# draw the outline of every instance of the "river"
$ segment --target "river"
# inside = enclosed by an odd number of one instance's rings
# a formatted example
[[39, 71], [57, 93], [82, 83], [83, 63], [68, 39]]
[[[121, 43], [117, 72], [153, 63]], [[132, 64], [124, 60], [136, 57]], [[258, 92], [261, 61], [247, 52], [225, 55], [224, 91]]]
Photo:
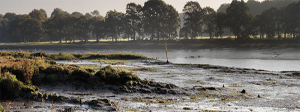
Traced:
[[[293, 48], [287, 49], [203, 49], [195, 50], [177, 49], [168, 50], [168, 57], [170, 62], [176, 63], [199, 64], [207, 64], [225, 66], [231, 67], [248, 68], [260, 69], [274, 71], [300, 71], [300, 50]], [[166, 53], [164, 49], [155, 50], [151, 49], [141, 50], [142, 49], [136, 50], [137, 49], [129, 50], [122, 50], [122, 51], [115, 49], [109, 49], [111, 50], [103, 49], [89, 49], [85, 48], [79, 49], [65, 49], [60, 49], [55, 50], [43, 49], [36, 49], [37, 52], [46, 52], [50, 53], [61, 52], [77, 53], [96, 52], [106, 53], [117, 52], [128, 52], [142, 54], [148, 57], [157, 59], [162, 60], [166, 60]]]

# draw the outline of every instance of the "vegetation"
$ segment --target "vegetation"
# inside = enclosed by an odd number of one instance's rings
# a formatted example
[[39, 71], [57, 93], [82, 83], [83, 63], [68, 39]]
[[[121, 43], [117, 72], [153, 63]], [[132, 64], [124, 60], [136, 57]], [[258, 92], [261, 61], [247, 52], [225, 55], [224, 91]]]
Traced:
[[[110, 66], [105, 67], [100, 69], [96, 74], [94, 70], [81, 68], [75, 65], [58, 65], [51, 59], [57, 59], [52, 57], [59, 54], [33, 53], [25, 52], [21, 52], [14, 51], [10, 52], [6, 51], [2, 51], [0, 54], [0, 72], [1, 70], [0, 79], [0, 100], [8, 100], [13, 99], [20, 96], [23, 96], [28, 93], [31, 94], [36, 94], [38, 93], [33, 93], [39, 89], [34, 85], [45, 84], [50, 84], [60, 82], [64, 83], [69, 82], [78, 82], [86, 84], [92, 86], [93, 88], [98, 86], [104, 83], [115, 85], [123, 85], [131, 81], [140, 81], [139, 77], [129, 72], [124, 71], [120, 70], [116, 70]], [[121, 55], [113, 54], [71, 54], [63, 53], [68, 57], [70, 55], [74, 57], [84, 57], [85, 59], [92, 58], [101, 57], [112, 58], [123, 58], [128, 59], [139, 58], [135, 55], [131, 56], [127, 54], [119, 53]], [[58, 59], [64, 59], [63, 57]], [[51, 60], [46, 60], [50, 58]]]
[[[151, 40], [174, 40], [177, 36], [187, 39], [195, 39], [200, 36], [207, 35], [212, 39], [215, 37], [222, 37], [224, 33], [230, 31], [239, 40], [249, 40], [251, 36], [255, 36], [260, 35], [260, 39], [265, 37], [270, 40], [276, 38], [280, 40], [290, 37], [294, 39], [299, 38], [300, 32], [299, 6], [300, 2], [290, 1], [281, 1], [279, 0], [259, 2], [254, 0], [248, 0], [248, 2], [234, 0], [229, 4], [223, 4], [217, 12], [209, 7], [202, 8], [198, 2], [191, 1], [186, 3], [183, 10], [183, 18], [173, 6], [166, 3], [162, 0], [147, 0], [143, 5], [132, 3], [128, 3], [126, 7], [126, 13], [119, 12], [115, 10], [108, 11], [105, 17], [101, 16], [97, 10], [84, 14], [77, 12], [69, 13], [58, 8], [55, 8], [49, 19], [44, 9], [35, 9], [28, 14], [19, 15], [9, 12], [0, 17], [0, 42], [26, 42], [57, 41], [61, 44], [63, 40], [70, 43], [75, 42], [75, 40], [87, 41], [92, 38], [99, 42], [100, 39], [110, 39], [115, 42], [119, 39], [138, 40], [150, 39]], [[55, 55], [51, 58], [60, 59], [62, 58]], [[71, 56], [67, 59], [75, 58]]]
[[146, 59], [148, 58], [144, 56], [139, 54], [127, 53], [120, 52], [112, 53], [106, 53], [108, 54], [102, 53], [87, 53], [83, 54], [71, 53], [56, 53], [50, 54], [43, 52], [34, 53], [21, 51], [0, 51], [0, 56], [4, 56], [7, 58], [27, 58], [31, 59], [38, 58], [46, 58], [49, 63], [51, 64], [55, 64], [55, 62], [51, 60], [66, 60], [85, 59], [120, 59], [124, 60], [137, 59]]
[[8, 100], [13, 99], [20, 96], [20, 95], [24, 95], [26, 93], [30, 92], [34, 92], [38, 90], [39, 89], [35, 86], [31, 85], [26, 85], [22, 82], [17, 79], [16, 76], [9, 73], [3, 73], [5, 74], [1, 74], [0, 79], [0, 100]]
[[95, 100], [87, 101], [89, 105], [97, 105], [98, 103], [103, 104], [111, 104], [111, 101], [108, 99], [99, 99]]
[[1, 104], [0, 106], [0, 111], [3, 112], [4, 110]]
[[122, 84], [123, 85], [127, 83], [127, 82], [134, 81], [140, 81], [139, 77], [137, 75], [133, 75], [131, 72], [119, 71], [118, 71], [114, 69], [110, 66], [107, 66], [103, 68], [96, 73], [95, 72], [95, 77], [99, 78], [99, 80], [103, 81], [110, 84], [118, 85]]

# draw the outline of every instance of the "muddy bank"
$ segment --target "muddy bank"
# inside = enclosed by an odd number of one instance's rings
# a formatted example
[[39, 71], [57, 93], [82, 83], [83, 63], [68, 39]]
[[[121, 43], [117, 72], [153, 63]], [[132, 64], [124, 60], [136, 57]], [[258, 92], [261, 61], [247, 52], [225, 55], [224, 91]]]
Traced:
[[[120, 65], [111, 65], [112, 67], [125, 69], [140, 77], [141, 81], [132, 81], [122, 85], [103, 84], [94, 88], [87, 84], [76, 82], [54, 83], [50, 85], [39, 85], [39, 93], [58, 96], [64, 100], [60, 101], [54, 101], [53, 104], [51, 99], [46, 100], [36, 99], [29, 102], [13, 100], [9, 103], [22, 106], [14, 106], [19, 108], [11, 108], [5, 105], [10, 102], [0, 102], [5, 109], [27, 111], [60, 110], [64, 110], [71, 109], [77, 111], [111, 110], [126, 111], [178, 111], [191, 110], [202, 111], [206, 110], [223, 111], [299, 111], [300, 103], [298, 91], [300, 83], [298, 72], [294, 71], [289, 71], [281, 72], [240, 68], [229, 67], [209, 65], [193, 64], [167, 64], [154, 60], [144, 60], [140, 61], [136, 60], [129, 61]], [[23, 105], [32, 104], [25, 109]], [[94, 65], [99, 67], [101, 65]]]
[[122, 50], [135, 49], [135, 50], [142, 49], [142, 50], [149, 49], [164, 49], [165, 45], [165, 42], [167, 43], [168, 47], [168, 49], [219, 49], [226, 48], [249, 49], [276, 49], [295, 48], [299, 48], [300, 44], [292, 40], [282, 41], [275, 41], [277, 40], [271, 41], [261, 41], [257, 40], [249, 41], [245, 41], [223, 40], [183, 40], [179, 41], [139, 41], [119, 42], [99, 42], [101, 43], [93, 42], [70, 43], [52, 44], [13, 44], [4, 44], [0, 45], [0, 49], [7, 50], [7, 49], [16, 50], [32, 50], [36, 49], [51, 50], [68, 49], [72, 50], [83, 49], [100, 49], [104, 50], [115, 49], [122, 51]]

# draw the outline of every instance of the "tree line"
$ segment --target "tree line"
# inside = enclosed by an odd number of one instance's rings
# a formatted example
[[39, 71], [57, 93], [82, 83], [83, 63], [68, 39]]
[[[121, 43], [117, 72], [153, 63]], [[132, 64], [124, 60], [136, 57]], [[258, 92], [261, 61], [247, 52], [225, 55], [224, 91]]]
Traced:
[[[260, 38], [264, 38], [265, 35], [268, 39], [272, 39], [277, 36], [278, 39], [285, 38], [290, 34], [294, 39], [300, 34], [300, 2], [294, 2], [284, 7], [278, 8], [272, 7], [255, 16], [249, 13], [249, 6], [243, 0], [241, 1], [233, 0], [231, 4], [226, 8], [226, 11], [217, 12], [213, 9], [209, 7], [202, 8], [198, 2], [191, 1], [186, 3], [183, 10], [183, 20], [180, 20], [178, 11], [171, 5], [166, 3], [162, 0], [149, 0], [144, 3], [144, 6], [134, 3], [128, 3], [126, 6], [126, 12], [124, 13], [113, 10], [108, 11], [105, 16], [101, 16], [97, 10], [84, 14], [77, 12], [69, 13], [59, 8], [55, 8], [48, 19], [45, 9], [35, 9], [28, 14], [18, 15], [10, 12], [3, 15], [0, 14], [0, 42], [28, 42], [51, 41], [61, 41], [71, 42], [78, 39], [84, 41], [94, 38], [98, 41], [101, 39], [111, 39], [112, 41], [116, 41], [120, 38], [125, 38], [129, 40], [142, 40], [146, 39], [155, 40], [172, 40], [178, 37], [182, 37], [186, 39], [193, 39], [204, 34], [208, 34], [212, 40], [213, 37], [223, 37], [225, 29], [229, 29], [235, 35], [237, 39], [248, 39], [252, 36], [260, 35]], [[181, 26], [181, 22], [184, 24]]]
[[250, 9], [248, 5], [242, 0], [241, 1], [233, 0], [229, 6], [227, 7], [225, 12], [217, 12], [212, 9], [208, 7], [202, 8], [198, 2], [189, 2], [185, 5], [183, 10], [185, 22], [183, 26], [180, 30], [180, 37], [189, 38], [193, 39], [205, 33], [209, 35], [210, 39], [214, 37], [223, 37], [224, 31], [225, 29], [229, 29], [232, 34], [239, 40], [251, 39], [251, 36], [257, 37], [258, 34], [260, 39], [266, 38], [269, 39], [286, 39], [288, 35], [294, 39], [297, 37], [299, 38], [300, 30], [300, 2], [293, 2], [286, 6], [280, 8], [272, 7], [263, 11], [262, 13], [255, 16], [249, 13]]

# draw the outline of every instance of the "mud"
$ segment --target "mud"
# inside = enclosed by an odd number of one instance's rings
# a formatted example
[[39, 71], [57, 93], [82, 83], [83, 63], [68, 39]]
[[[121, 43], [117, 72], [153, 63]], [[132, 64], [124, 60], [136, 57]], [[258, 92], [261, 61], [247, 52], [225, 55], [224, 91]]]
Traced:
[[[43, 85], [39, 86], [41, 93], [54, 94], [71, 99], [60, 102], [42, 100], [25, 101], [21, 99], [9, 102], [5, 101], [1, 102], [5, 110], [16, 111], [40, 111], [63, 110], [70, 108], [76, 111], [87, 111], [104, 110], [108, 111], [112, 110], [121, 111], [173, 111], [196, 110], [243, 111], [300, 111], [300, 100], [299, 87], [300, 83], [299, 76], [292, 72], [287, 72], [271, 71], [229, 67], [207, 65], [179, 64], [166, 64], [152, 60], [146, 60], [138, 61], [129, 61], [123, 65], [112, 65], [112, 67], [126, 69], [138, 75], [144, 81], [138, 82], [133, 82], [122, 86], [104, 85], [94, 89], [86, 89], [85, 85], [82, 85], [78, 88], [71, 84], [64, 84], [58, 83], [51, 85]], [[81, 62], [75, 63], [62, 61], [56, 62], [60, 64], [84, 64], [102, 66], [102, 65], [85, 60]], [[99, 99], [108, 99], [112, 102], [109, 104], [101, 104], [91, 105], [87, 102]], [[75, 102], [69, 102], [73, 99], [78, 99], [82, 101]]]

